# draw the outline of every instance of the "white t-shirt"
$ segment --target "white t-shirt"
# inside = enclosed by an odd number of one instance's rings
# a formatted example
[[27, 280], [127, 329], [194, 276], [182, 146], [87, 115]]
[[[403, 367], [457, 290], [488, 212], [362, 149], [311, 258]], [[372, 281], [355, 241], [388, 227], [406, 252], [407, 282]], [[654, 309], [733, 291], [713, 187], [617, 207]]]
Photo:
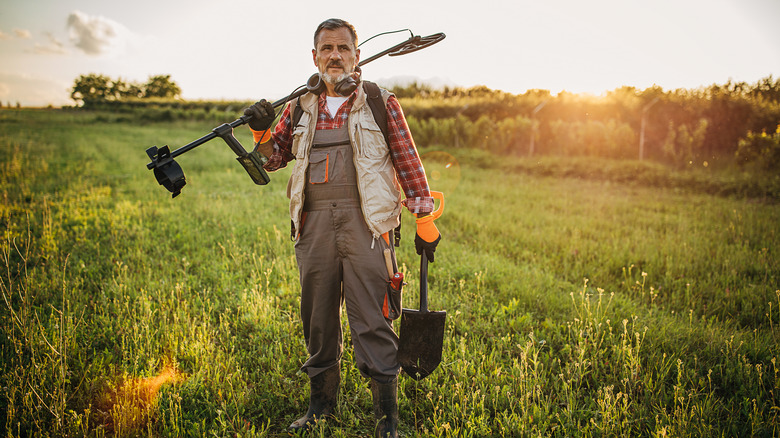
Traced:
[[335, 115], [340, 107], [347, 99], [347, 97], [343, 97], [339, 96], [335, 97], [330, 96], [326, 96], [327, 106], [331, 117], [335, 116]]

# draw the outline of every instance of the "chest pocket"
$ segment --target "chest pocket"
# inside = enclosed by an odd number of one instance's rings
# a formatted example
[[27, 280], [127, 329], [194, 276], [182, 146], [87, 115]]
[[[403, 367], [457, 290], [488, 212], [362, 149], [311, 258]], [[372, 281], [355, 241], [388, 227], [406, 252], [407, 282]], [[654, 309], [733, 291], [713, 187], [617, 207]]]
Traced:
[[348, 185], [356, 183], [356, 179], [350, 144], [324, 148], [312, 148], [309, 161], [308, 176], [308, 184], [319, 184], [330, 183], [338, 185]]
[[331, 173], [331, 151], [313, 149], [309, 161], [309, 184], [323, 184], [330, 181]]

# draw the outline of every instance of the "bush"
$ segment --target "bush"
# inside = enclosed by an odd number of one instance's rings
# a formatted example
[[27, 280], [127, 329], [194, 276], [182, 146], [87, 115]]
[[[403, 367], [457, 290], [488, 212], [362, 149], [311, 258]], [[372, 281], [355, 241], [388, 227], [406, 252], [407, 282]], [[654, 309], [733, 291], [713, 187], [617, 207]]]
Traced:
[[749, 132], [746, 138], [740, 140], [736, 154], [739, 163], [744, 165], [749, 164], [754, 165], [767, 170], [777, 169], [780, 164], [780, 126], [779, 124], [774, 134], [769, 135], [764, 132], [758, 133]]
[[420, 119], [411, 115], [406, 118], [416, 144], [421, 147], [440, 145], [454, 148], [469, 147], [506, 155], [514, 154], [518, 155], [526, 153], [532, 129], [532, 120], [521, 116], [496, 121], [489, 117], [484, 115], [473, 121], [462, 115], [455, 117], [435, 119]]
[[548, 144], [550, 153], [571, 156], [598, 156], [612, 158], [628, 158], [633, 156], [634, 151], [633, 147], [636, 143], [636, 136], [633, 130], [628, 124], [610, 120], [606, 122], [595, 121], [577, 122], [567, 122], [559, 120], [550, 123], [552, 137]]
[[669, 162], [674, 163], [680, 166], [685, 166], [686, 164], [696, 160], [701, 153], [708, 125], [707, 119], [700, 119], [695, 128], [689, 128], [687, 125], [683, 124], [675, 128], [674, 122], [670, 121], [668, 132], [662, 148], [664, 156]]

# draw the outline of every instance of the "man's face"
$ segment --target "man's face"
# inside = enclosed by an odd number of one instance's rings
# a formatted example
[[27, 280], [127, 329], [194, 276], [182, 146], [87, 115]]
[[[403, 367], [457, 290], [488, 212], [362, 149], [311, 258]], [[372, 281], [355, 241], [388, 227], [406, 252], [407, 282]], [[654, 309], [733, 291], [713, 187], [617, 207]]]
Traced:
[[315, 64], [326, 83], [335, 84], [354, 71], [359, 61], [360, 50], [355, 48], [353, 43], [351, 34], [347, 28], [340, 28], [333, 30], [324, 29], [320, 32], [316, 49], [312, 49], [313, 59]]

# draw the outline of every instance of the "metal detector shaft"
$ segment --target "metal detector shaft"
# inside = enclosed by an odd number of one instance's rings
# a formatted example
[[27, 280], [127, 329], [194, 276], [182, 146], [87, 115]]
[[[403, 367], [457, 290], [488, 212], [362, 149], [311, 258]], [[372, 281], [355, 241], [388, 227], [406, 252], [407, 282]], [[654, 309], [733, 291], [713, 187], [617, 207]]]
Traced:
[[[216, 128], [210, 133], [194, 141], [175, 150], [170, 153], [172, 159], [191, 150], [205, 143], [218, 137], [227, 138], [217, 132], [222, 128], [236, 128], [248, 122], [253, 117], [250, 115], [245, 115], [231, 122], [224, 124]], [[284, 98], [273, 102], [272, 106], [276, 108], [291, 100], [304, 94], [309, 91], [305, 88], [295, 92]], [[226, 139], [226, 141], [233, 151], [238, 155], [246, 152], [240, 144], [233, 144]], [[151, 169], [155, 166], [154, 162], [147, 163], [147, 168]], [[236, 146], [241, 148], [237, 150]]]

